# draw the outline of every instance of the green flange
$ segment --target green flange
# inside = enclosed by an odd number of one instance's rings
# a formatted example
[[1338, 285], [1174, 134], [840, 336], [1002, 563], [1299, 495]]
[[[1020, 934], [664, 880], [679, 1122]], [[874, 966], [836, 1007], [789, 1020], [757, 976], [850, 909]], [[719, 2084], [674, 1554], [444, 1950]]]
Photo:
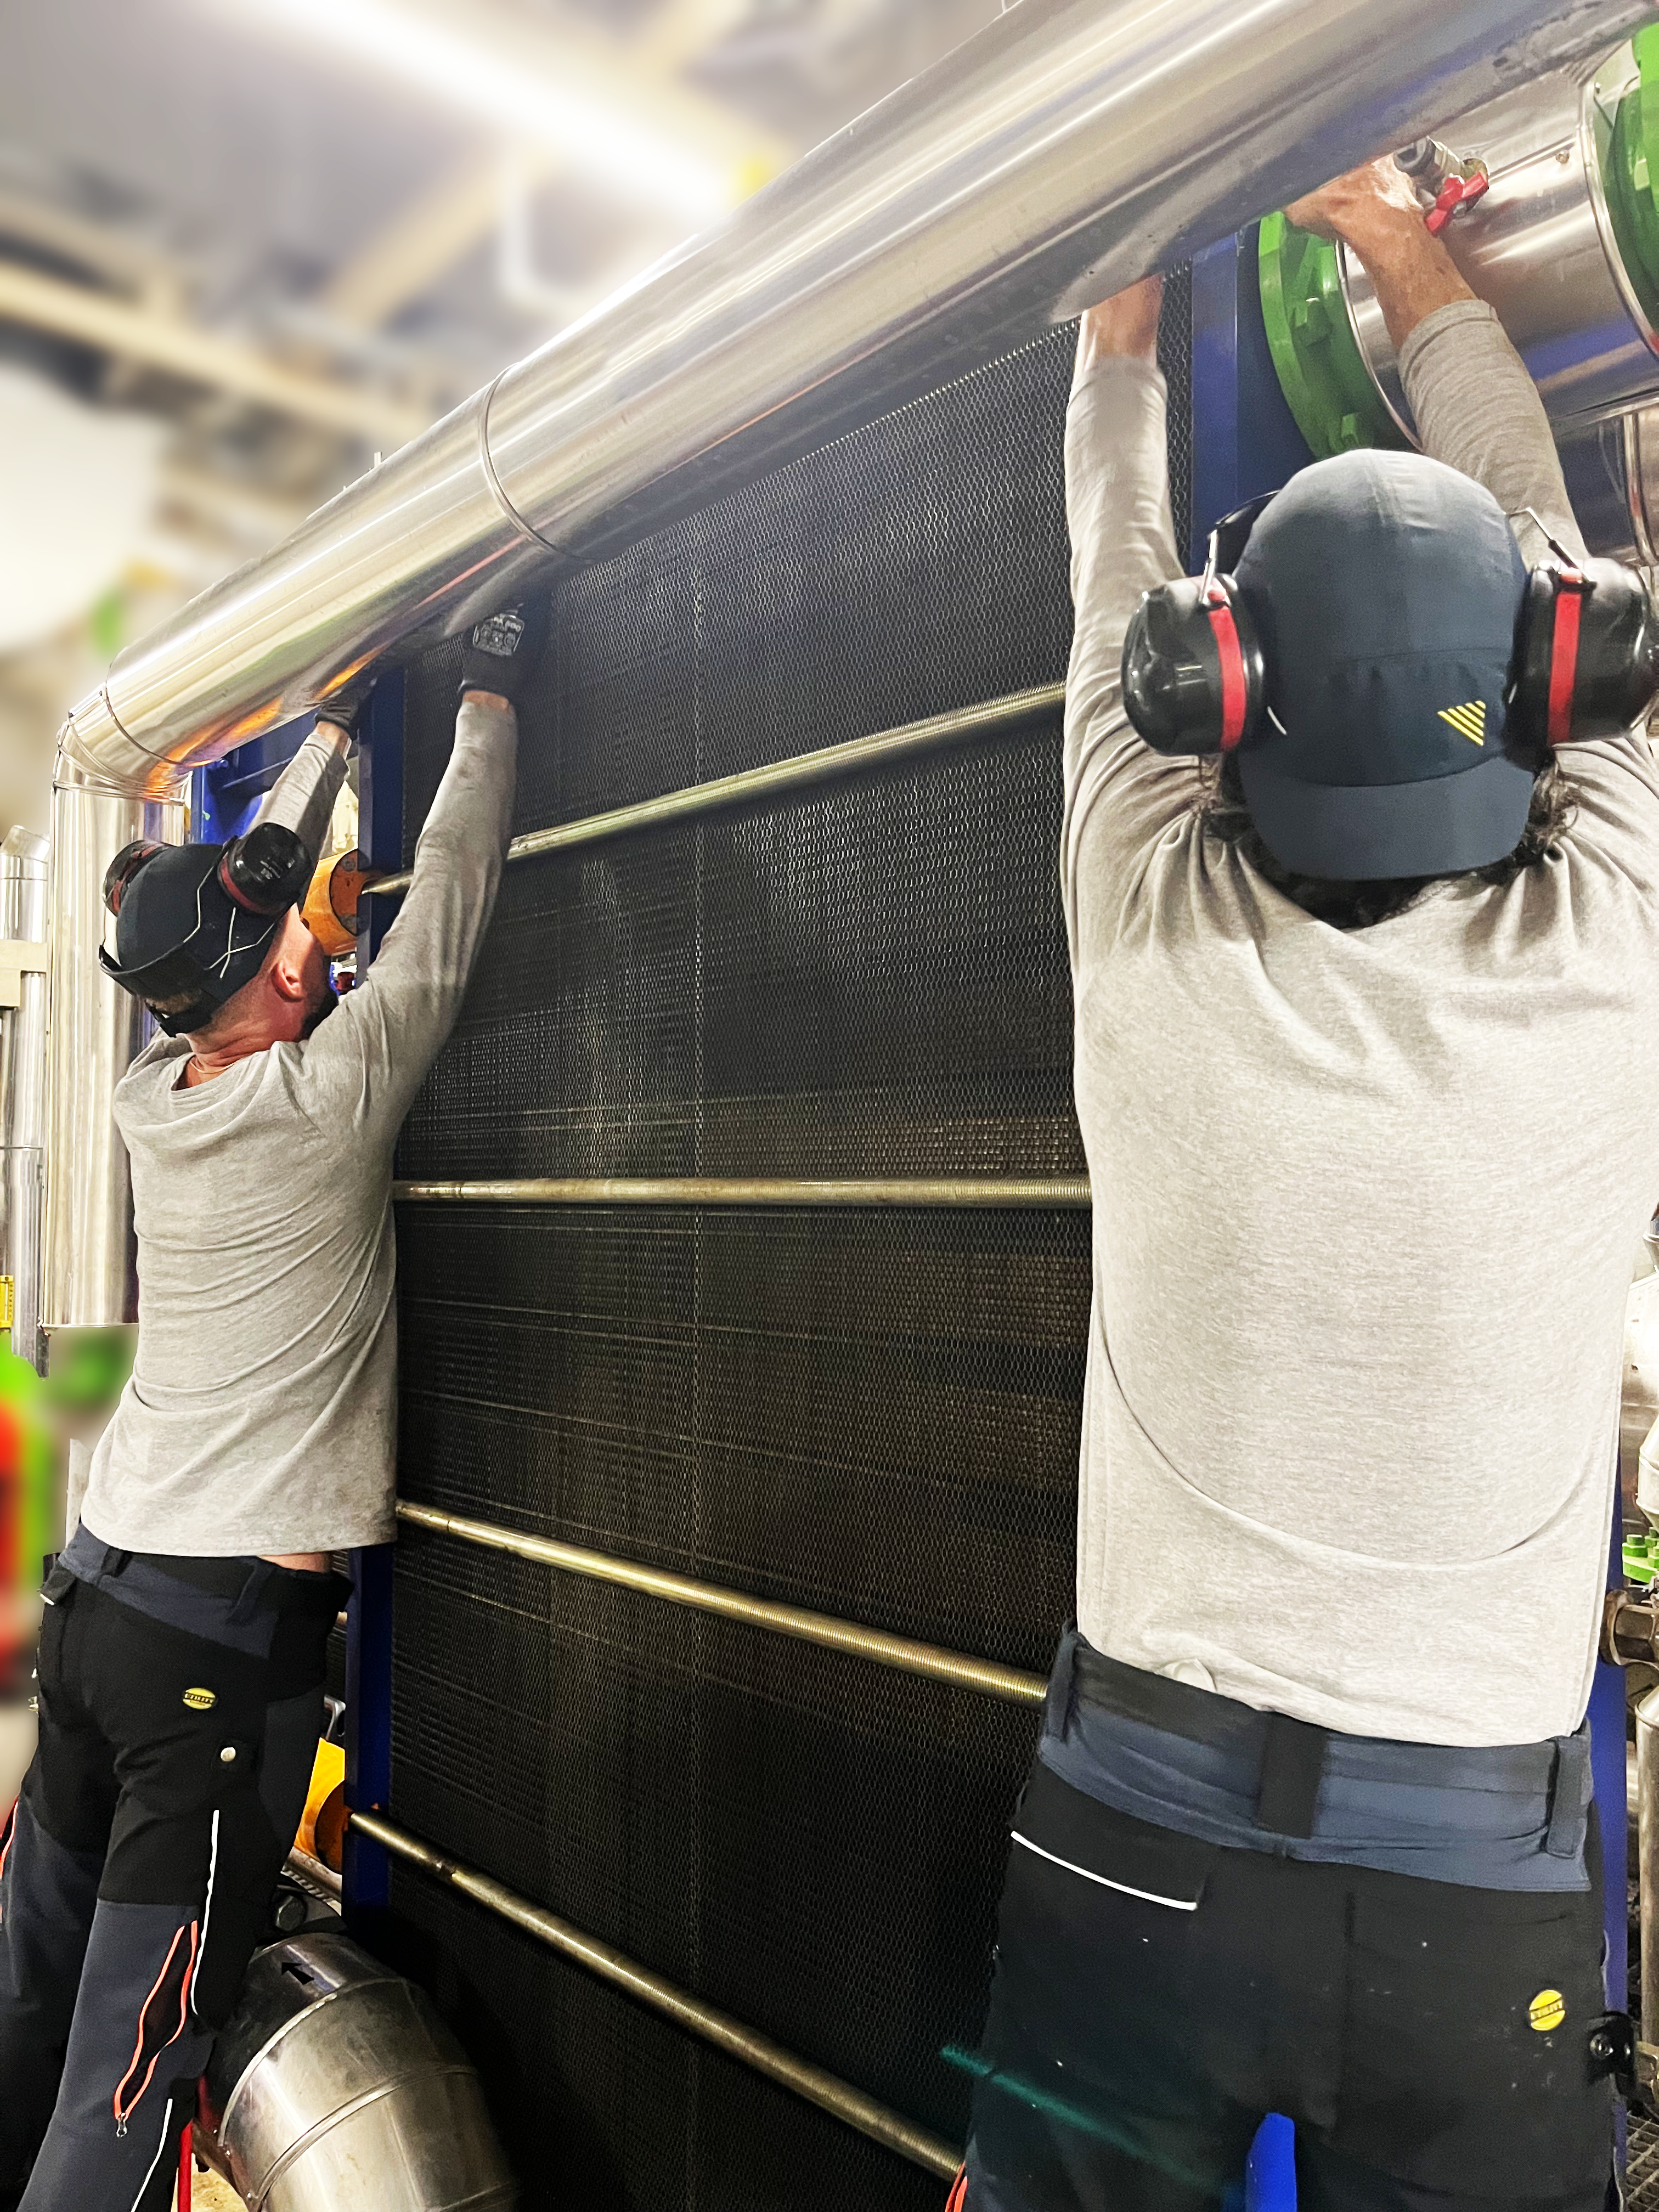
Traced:
[[1273, 213], [1261, 222], [1258, 252], [1261, 295], [1267, 337], [1279, 379], [1292, 415], [1316, 459], [1364, 447], [1402, 448], [1407, 443], [1370, 374], [1352, 329], [1342, 293], [1335, 245], [1294, 228], [1282, 213]]
[[1659, 25], [1649, 25], [1632, 41], [1638, 82], [1620, 100], [1611, 117], [1599, 101], [1593, 107], [1595, 134], [1609, 216], [1624, 268], [1651, 325], [1659, 327]]

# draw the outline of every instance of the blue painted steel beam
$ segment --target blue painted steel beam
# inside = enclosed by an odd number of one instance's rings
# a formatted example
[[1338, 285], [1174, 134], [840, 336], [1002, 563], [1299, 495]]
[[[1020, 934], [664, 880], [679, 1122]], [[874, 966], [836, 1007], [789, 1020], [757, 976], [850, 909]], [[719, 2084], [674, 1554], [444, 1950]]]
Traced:
[[[346, 1798], [350, 1808], [385, 1808], [389, 1800], [392, 1774], [392, 1545], [358, 1549], [352, 1553], [353, 1597], [348, 1614]], [[378, 682], [358, 726], [359, 843], [369, 866], [394, 871], [403, 865], [403, 765], [404, 678], [395, 671]], [[343, 1869], [343, 1917], [354, 1933], [368, 1937], [374, 1920], [389, 1905], [390, 1861], [385, 1849], [348, 1829]], [[390, 902], [371, 902], [367, 935], [360, 940], [360, 955], [371, 962], [397, 914]]]

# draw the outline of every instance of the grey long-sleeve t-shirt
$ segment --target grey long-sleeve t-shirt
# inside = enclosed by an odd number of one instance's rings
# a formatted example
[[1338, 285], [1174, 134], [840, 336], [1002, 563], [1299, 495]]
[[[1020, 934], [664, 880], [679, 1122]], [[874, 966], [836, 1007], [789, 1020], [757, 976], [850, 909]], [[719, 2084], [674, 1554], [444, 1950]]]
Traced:
[[457, 1015], [493, 907], [509, 830], [517, 758], [514, 714], [468, 701], [459, 713], [453, 752], [419, 841], [410, 889], [366, 977], [304, 1042], [272, 1046], [191, 1090], [179, 1087], [189, 1042], [160, 1038], [141, 1054], [116, 1091], [115, 1117], [131, 1157], [138, 1249], [139, 1327], [135, 1370], [94, 1455], [81, 1516], [92, 1533], [118, 1548], [198, 1556], [330, 1551], [392, 1538], [397, 1395], [392, 1161], [398, 1129]]
[[[1500, 889], [1462, 878], [1375, 927], [1340, 933], [1295, 906], [1199, 818], [1197, 765], [1155, 755], [1129, 729], [1118, 696], [1121, 639], [1140, 592], [1179, 572], [1166, 487], [1164, 386], [1150, 365], [1111, 359], [1082, 380], [1070, 404], [1066, 458], [1077, 624], [1066, 706], [1063, 890], [1075, 977], [1077, 1102], [1093, 1186], [1093, 1304], [1081, 1454], [1078, 1604], [1083, 1633], [1109, 1656], [1340, 1731], [1456, 1746], [1531, 1742], [1573, 1731], [1588, 1703], [1612, 1509], [1624, 1310], [1632, 1249], [1659, 1191], [1659, 781], [1644, 738], [1565, 751], [1577, 812], [1555, 856]], [[1489, 308], [1462, 302], [1427, 318], [1402, 350], [1405, 384], [1428, 451], [1486, 483], [1510, 514], [1530, 507], [1570, 550], [1583, 551], [1539, 398]], [[1538, 530], [1519, 524], [1524, 556], [1544, 556]]]

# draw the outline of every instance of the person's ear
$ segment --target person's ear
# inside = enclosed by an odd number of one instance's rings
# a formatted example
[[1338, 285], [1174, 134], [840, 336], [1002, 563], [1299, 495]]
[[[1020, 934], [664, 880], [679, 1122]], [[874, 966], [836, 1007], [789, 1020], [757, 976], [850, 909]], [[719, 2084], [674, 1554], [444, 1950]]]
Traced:
[[307, 1000], [308, 993], [304, 970], [307, 936], [288, 932], [285, 927], [284, 937], [279, 951], [268, 972], [273, 988], [280, 998], [298, 1004]]

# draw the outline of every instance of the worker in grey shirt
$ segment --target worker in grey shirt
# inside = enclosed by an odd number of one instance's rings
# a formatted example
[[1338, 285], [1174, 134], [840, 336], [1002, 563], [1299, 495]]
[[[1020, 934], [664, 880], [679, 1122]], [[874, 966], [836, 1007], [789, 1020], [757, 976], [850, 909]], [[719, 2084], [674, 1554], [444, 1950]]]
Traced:
[[466, 641], [453, 752], [417, 845], [411, 885], [374, 965], [336, 1004], [326, 957], [298, 913], [345, 772], [351, 708], [327, 708], [246, 836], [222, 847], [129, 848], [111, 864], [106, 898], [117, 917], [112, 981], [143, 999], [162, 1029], [116, 1090], [115, 1115], [131, 1160], [140, 1291], [136, 1368], [94, 1457], [76, 1532], [48, 1582], [40, 1667], [40, 1747], [0, 1844], [0, 2210], [156, 2212], [167, 2204], [212, 2034], [231, 2009], [302, 1811], [322, 1716], [325, 1640], [347, 1589], [329, 1554], [392, 1537], [397, 1392], [392, 1154], [399, 1124], [455, 1018], [493, 908], [513, 812], [518, 702], [538, 661], [549, 611], [544, 598], [489, 617]]
[[[1638, 578], [1584, 557], [1540, 402], [1491, 310], [1474, 299], [1392, 161], [1346, 178], [1291, 211], [1359, 255], [1387, 315], [1425, 451], [1320, 462], [1220, 535], [1215, 578], [1182, 582], [1170, 518], [1155, 280], [1085, 317], [1066, 442], [1077, 623], [1066, 714], [1062, 881], [1076, 990], [1076, 1097], [1093, 1188], [1093, 1308], [1081, 1450], [1077, 1626], [1062, 1643], [1037, 1759], [1016, 1816], [964, 2194], [968, 2212], [1214, 2212], [1267, 2112], [1295, 2118], [1302, 2212], [1601, 2212], [1613, 2142], [1599, 1890], [1584, 1731], [1613, 1506], [1623, 1310], [1631, 1255], [1659, 1185], [1659, 775], [1634, 720], [1655, 688], [1653, 616]], [[1585, 744], [1584, 706], [1621, 702]]]

